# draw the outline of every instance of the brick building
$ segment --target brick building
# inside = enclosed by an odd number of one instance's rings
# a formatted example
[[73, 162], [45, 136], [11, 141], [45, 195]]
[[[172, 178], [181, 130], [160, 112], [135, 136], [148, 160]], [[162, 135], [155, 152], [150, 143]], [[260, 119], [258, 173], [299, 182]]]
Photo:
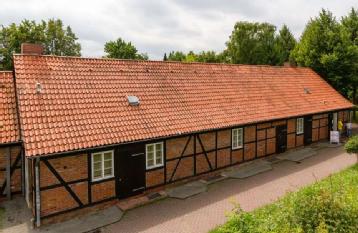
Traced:
[[[16, 143], [11, 155], [20, 154], [19, 171], [20, 175], [14, 176], [14, 191], [23, 190], [37, 223], [54, 221], [79, 214], [92, 208], [99, 208], [131, 197], [162, 188], [170, 184], [207, 174], [248, 161], [327, 139], [330, 130], [336, 128], [338, 120], [349, 121], [352, 104], [345, 99], [312, 70], [308, 68], [283, 66], [279, 67], [265, 66], [144, 61], [46, 56], [41, 55], [41, 48], [31, 45], [24, 45], [22, 54], [14, 54], [14, 72], [6, 72], [2, 74], [0, 81], [5, 83], [0, 90], [8, 96], [0, 98], [8, 104], [2, 105], [1, 113], [5, 120], [2, 127], [11, 137], [1, 141], [5, 149], [9, 142]], [[9, 149], [1, 154], [1, 159], [8, 158]], [[5, 180], [6, 168], [0, 177]], [[9, 119], [13, 122], [8, 126]]]

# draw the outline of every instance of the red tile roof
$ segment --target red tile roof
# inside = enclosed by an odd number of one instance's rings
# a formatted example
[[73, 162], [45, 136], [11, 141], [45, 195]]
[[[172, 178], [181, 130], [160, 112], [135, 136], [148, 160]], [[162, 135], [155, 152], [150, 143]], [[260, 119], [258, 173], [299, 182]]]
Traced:
[[[227, 127], [236, 125], [352, 107], [351, 103], [341, 96], [311, 69], [302, 68], [238, 65], [121, 60], [25, 55], [14, 55], [14, 61], [18, 92], [24, 144], [27, 156], [40, 155], [145, 139]], [[134, 95], [140, 98], [140, 106], [130, 106], [127, 100], [127, 95]], [[37, 82], [41, 83], [43, 90], [37, 95], [35, 88]], [[306, 94], [303, 88], [309, 88], [312, 94]]]
[[18, 142], [20, 138], [19, 137], [19, 133], [17, 116], [16, 107], [16, 102], [13, 79], [13, 74], [9, 71], [0, 71], [0, 144]]

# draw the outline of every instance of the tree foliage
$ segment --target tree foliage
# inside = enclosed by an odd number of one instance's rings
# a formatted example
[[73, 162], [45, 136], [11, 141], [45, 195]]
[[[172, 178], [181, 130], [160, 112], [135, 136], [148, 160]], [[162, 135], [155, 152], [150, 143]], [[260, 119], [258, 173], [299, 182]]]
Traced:
[[125, 42], [123, 39], [119, 38], [115, 41], [110, 41], [105, 44], [104, 49], [106, 56], [104, 56], [109, 58], [128, 59], [148, 60], [148, 58], [147, 54], [139, 54], [138, 51], [134, 45], [133, 46], [131, 42]]
[[8, 26], [1, 26], [0, 33], [0, 47], [1, 69], [12, 69], [12, 53], [21, 53], [21, 44], [25, 42], [34, 43], [38, 43], [43, 45], [45, 54], [49, 54], [65, 56], [81, 56], [81, 46], [77, 41], [78, 39], [69, 26], [65, 27], [60, 19], [51, 19], [47, 21], [42, 20], [39, 24], [34, 21], [24, 20], [19, 24], [12, 23]]
[[226, 45], [227, 46], [225, 51], [223, 60], [230, 63], [249, 64], [258, 64], [281, 65], [289, 59], [290, 54], [296, 43], [296, 40], [286, 25], [285, 24], [277, 34], [276, 28], [273, 24], [265, 23], [237, 22], [234, 27], [234, 29]]
[[283, 26], [276, 37], [275, 42], [274, 53], [275, 53], [274, 57], [276, 57], [275, 64], [276, 65], [283, 65], [283, 63], [289, 61], [290, 54], [291, 52], [294, 48], [296, 44], [296, 41], [293, 35], [290, 31], [288, 27], [284, 24]]
[[226, 43], [227, 47], [226, 49], [228, 57], [228, 59], [231, 63], [250, 64], [274, 64], [275, 62], [274, 50], [275, 42], [275, 35], [276, 27], [268, 23], [237, 22], [231, 35], [228, 42]]
[[354, 135], [356, 136], [351, 137], [345, 145], [344, 147], [347, 152], [347, 153], [358, 154], [358, 135]]
[[213, 63], [218, 63], [223, 62], [223, 56], [220, 54], [218, 54], [214, 51], [202, 51], [198, 53], [194, 53], [193, 51], [189, 51], [186, 55], [184, 52], [177, 51], [173, 51], [169, 53], [168, 60], [171, 61], [193, 62]]
[[[300, 41], [296, 46], [291, 55], [291, 56], [299, 65], [311, 67], [322, 76], [338, 90], [343, 94], [347, 96], [356, 85], [354, 80], [357, 74], [358, 48], [354, 43], [357, 37], [350, 25], [355, 25], [356, 17], [353, 13], [341, 20], [345, 21], [347, 26], [343, 26], [333, 15], [331, 12], [323, 9], [320, 13], [319, 16], [312, 19], [307, 24]], [[351, 10], [356, 13], [354, 9]]]

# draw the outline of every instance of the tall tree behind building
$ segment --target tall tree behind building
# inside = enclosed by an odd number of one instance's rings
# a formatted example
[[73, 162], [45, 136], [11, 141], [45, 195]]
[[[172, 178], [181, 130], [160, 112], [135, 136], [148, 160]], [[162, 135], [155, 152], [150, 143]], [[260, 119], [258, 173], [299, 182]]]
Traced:
[[283, 63], [289, 61], [290, 54], [291, 52], [294, 48], [296, 44], [296, 41], [294, 37], [287, 26], [283, 25], [278, 34], [276, 37], [275, 45], [274, 50], [276, 61], [273, 63], [276, 65], [283, 65]]
[[[353, 42], [357, 40], [356, 35], [354, 37], [354, 30], [347, 26], [343, 26], [333, 15], [331, 12], [323, 9], [318, 16], [309, 21], [303, 33], [300, 41], [296, 46], [292, 53], [292, 58], [300, 65], [310, 67], [318, 73], [324, 78], [340, 92], [345, 96], [349, 97], [353, 91], [353, 87], [357, 85], [355, 80], [357, 75], [358, 46]], [[342, 19], [342, 23], [345, 21], [348, 26], [350, 20], [354, 21], [357, 20], [353, 14]]]
[[114, 41], [110, 41], [106, 43], [105, 42], [104, 50], [106, 54], [105, 58], [106, 57], [110, 58], [127, 59], [149, 60], [147, 54], [141, 53], [143, 54], [139, 54], [137, 49], [136, 48], [131, 42], [127, 42], [120, 38], [118, 38], [118, 39]]
[[7, 70], [12, 69], [12, 53], [21, 53], [21, 44], [25, 42], [35, 43], [39, 43], [43, 45], [45, 54], [61, 55], [68, 56], [81, 56], [81, 46], [77, 41], [78, 39], [72, 30], [70, 26], [65, 27], [60, 19], [51, 19], [47, 21], [42, 20], [39, 24], [34, 21], [24, 20], [18, 25], [14, 23], [7, 26], [1, 26], [0, 33], [0, 69], [4, 69]]

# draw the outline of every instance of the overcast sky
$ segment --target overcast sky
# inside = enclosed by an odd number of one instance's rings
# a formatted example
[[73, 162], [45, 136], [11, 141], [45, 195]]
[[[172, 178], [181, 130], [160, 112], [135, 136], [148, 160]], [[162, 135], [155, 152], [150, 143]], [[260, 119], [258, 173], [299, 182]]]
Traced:
[[98, 1], [82, 0], [5, 0], [0, 3], [0, 24], [7, 25], [13, 22], [18, 23], [24, 19], [38, 20], [53, 18], [61, 18], [65, 25], [70, 25], [78, 37], [82, 47], [82, 55], [88, 57], [99, 57], [104, 55], [103, 46], [106, 41], [113, 40], [119, 37], [131, 42], [138, 48], [139, 52], [146, 52], [151, 59], [162, 59], [164, 53], [174, 50], [188, 51], [192, 50], [196, 51], [209, 50], [222, 51], [236, 21], [248, 21], [269, 22], [279, 27], [286, 23], [296, 37], [299, 37], [309, 19], [317, 15], [321, 8], [329, 9], [338, 18], [347, 14], [351, 7], [358, 8], [358, 0], [240, 0], [111, 0], [102, 0]]

